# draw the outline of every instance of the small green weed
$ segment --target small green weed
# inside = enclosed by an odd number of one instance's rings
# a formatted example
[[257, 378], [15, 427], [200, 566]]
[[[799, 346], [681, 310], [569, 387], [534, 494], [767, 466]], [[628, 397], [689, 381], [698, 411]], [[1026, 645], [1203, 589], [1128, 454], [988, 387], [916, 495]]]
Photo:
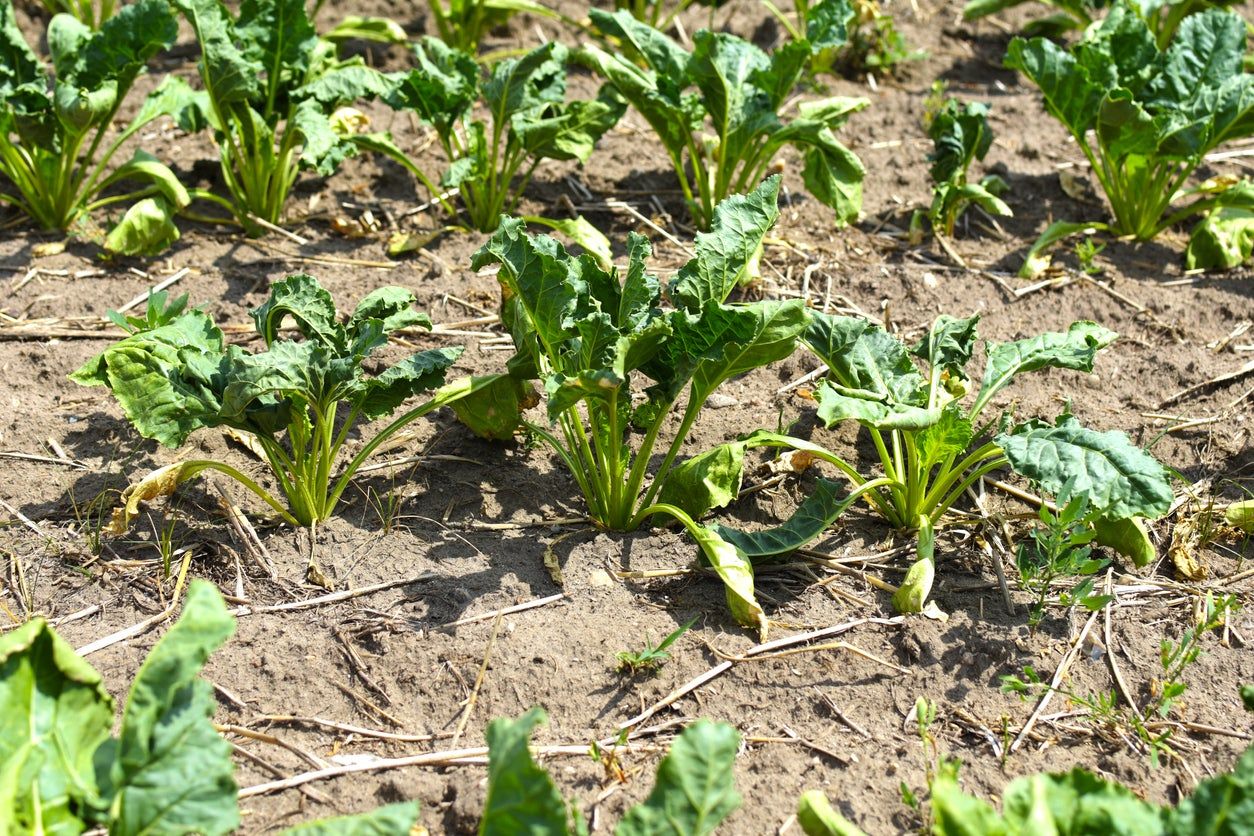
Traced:
[[643, 672], [656, 673], [671, 656], [666, 650], [695, 624], [699, 616], [695, 616], [666, 637], [656, 646], [647, 645], [641, 652], [621, 651], [616, 654], [619, 672], [633, 676]]

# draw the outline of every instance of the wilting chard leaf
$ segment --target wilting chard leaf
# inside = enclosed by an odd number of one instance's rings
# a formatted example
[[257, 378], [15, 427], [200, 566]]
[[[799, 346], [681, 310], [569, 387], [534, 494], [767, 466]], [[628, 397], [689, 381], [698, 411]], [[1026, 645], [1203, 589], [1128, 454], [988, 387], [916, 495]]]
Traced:
[[[429, 318], [413, 309], [414, 295], [399, 287], [382, 287], [363, 298], [346, 322], [341, 322], [331, 297], [310, 275], [296, 274], [273, 284], [269, 300], [251, 313], [265, 349], [253, 354], [226, 342], [221, 331], [204, 312], [195, 309], [172, 317], [160, 313], [147, 324], [136, 320], [133, 333], [83, 365], [70, 378], [81, 384], [108, 386], [139, 434], [176, 449], [197, 429], [223, 426], [250, 434], [262, 450], [287, 501], [286, 506], [233, 466], [214, 460], [188, 460], [161, 468], [128, 489], [109, 529], [116, 534], [125, 531], [140, 502], [171, 493], [178, 484], [208, 469], [225, 473], [256, 494], [289, 523], [310, 526], [330, 516], [353, 475], [378, 446], [416, 418], [493, 384], [498, 378], [467, 378], [444, 386], [445, 372], [462, 352], [460, 348], [422, 350], [372, 376], [362, 367], [393, 331], [410, 327], [430, 328]], [[339, 454], [357, 421], [388, 416], [410, 397], [434, 389], [432, 399], [402, 414], [377, 434], [335, 475]], [[281, 331], [289, 320], [304, 339], [289, 339]]]
[[800, 106], [798, 116], [786, 122], [778, 115], [814, 51], [823, 47], [803, 39], [786, 44], [769, 55], [751, 43], [730, 34], [701, 30], [694, 34], [691, 54], [665, 35], [636, 19], [626, 10], [610, 13], [592, 8], [589, 16], [601, 33], [619, 40], [625, 53], [614, 56], [594, 46], [584, 47], [576, 57], [600, 75], [649, 122], [667, 151], [694, 221], [702, 230], [712, 227], [714, 207], [728, 195], [748, 191], [765, 176], [782, 147], [792, 145], [804, 156], [803, 178], [811, 195], [834, 210], [837, 224], [852, 222], [861, 210], [863, 167], [857, 157], [837, 140], [834, 133], [853, 113], [869, 105], [866, 99], [833, 98]]
[[[777, 217], [779, 179], [776, 175], [747, 195], [728, 198], [716, 209], [711, 231], [697, 235], [694, 258], [671, 281], [666, 295], [677, 307], [665, 307], [660, 281], [646, 271], [651, 248], [645, 237], [629, 235], [626, 273], [603, 269], [591, 255], [572, 257], [552, 238], [527, 234], [522, 221], [507, 218], [471, 262], [475, 270], [497, 263], [503, 298], [501, 318], [510, 331], [517, 351], [509, 366], [518, 387], [483, 390], [459, 404], [459, 415], [479, 433], [500, 437], [507, 408], [515, 407], [514, 426], [521, 424], [552, 447], [575, 478], [597, 524], [616, 530], [634, 530], [653, 514], [670, 514], [681, 521], [702, 547], [704, 556], [728, 585], [728, 602], [739, 620], [764, 630], [765, 619], [752, 594], [752, 575], [746, 560], [694, 518], [720, 500], [716, 495], [693, 513], [667, 501], [683, 493], [679, 487], [667, 487], [680, 449], [706, 401], [724, 381], [789, 355], [807, 322], [801, 300], [726, 303]], [[647, 470], [660, 432], [686, 389], [687, 397], [680, 424], [647, 488]], [[549, 421], [533, 422], [520, 415], [524, 383], [535, 380], [544, 391]], [[645, 434], [637, 449], [629, 441], [633, 425]], [[680, 471], [679, 480], [692, 480], [694, 465]], [[643, 404], [632, 401], [636, 392], [644, 396]]]

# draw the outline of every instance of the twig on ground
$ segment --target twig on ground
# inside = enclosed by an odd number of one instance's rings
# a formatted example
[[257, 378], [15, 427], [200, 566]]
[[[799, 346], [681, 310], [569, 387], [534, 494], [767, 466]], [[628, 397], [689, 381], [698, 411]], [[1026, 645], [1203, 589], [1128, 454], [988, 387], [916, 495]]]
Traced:
[[312, 598], [280, 604], [264, 606], [249, 605], [237, 607], [231, 610], [230, 614], [238, 618], [250, 615], [277, 612], [284, 612], [311, 608], [352, 599], [398, 587], [436, 579], [437, 575], [431, 571], [408, 579], [387, 581], [353, 590], [343, 590]]
[[451, 737], [451, 733], [444, 732], [427, 735], [417, 735], [389, 732], [311, 716], [283, 715], [262, 715], [256, 719], [260, 722], [289, 725], [310, 725], [323, 727], [354, 735], [398, 742], [430, 742]]
[[505, 615], [512, 614], [536, 608], [558, 601], [567, 597], [565, 592], [552, 595], [479, 615], [465, 617], [439, 626], [443, 628], [451, 628], [479, 622]]
[[148, 300], [151, 294], [157, 293], [165, 290], [185, 277], [190, 273], [190, 269], [185, 267], [180, 269], [164, 280], [149, 289], [137, 295], [118, 309], [116, 313], [123, 314], [142, 304]]
[[1106, 606], [1099, 610], [1092, 613], [1067, 653], [1056, 670], [1047, 689], [1038, 702], [1035, 708], [1009, 748], [1009, 752], [1013, 753], [1017, 750], [1041, 716], [1084, 644], [1086, 637], [1101, 613], [1109, 606], [1109, 601]]
[[492, 631], [484, 655], [483, 659], [473, 686], [465, 701], [464, 709], [455, 729], [452, 739], [452, 747], [456, 747], [472, 714], [485, 678], [494, 645], [496, 641], [504, 614], [500, 611], [494, 621]]

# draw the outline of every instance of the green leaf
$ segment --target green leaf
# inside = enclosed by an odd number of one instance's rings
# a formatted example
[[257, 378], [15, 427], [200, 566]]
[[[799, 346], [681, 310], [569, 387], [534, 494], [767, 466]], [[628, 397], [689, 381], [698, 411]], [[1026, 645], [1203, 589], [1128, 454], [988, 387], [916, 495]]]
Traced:
[[961, 319], [942, 314], [935, 321], [931, 329], [917, 345], [911, 349], [911, 354], [924, 360], [934, 369], [942, 369], [953, 378], [966, 380], [965, 367], [970, 360], [976, 344], [979, 315]]
[[1228, 524], [1247, 533], [1254, 534], [1254, 500], [1247, 500], [1231, 503], [1225, 511], [1225, 519]]
[[71, 379], [83, 385], [107, 385], [113, 392], [126, 416], [141, 434], [172, 448], [180, 446], [191, 432], [202, 427], [217, 426], [221, 404], [221, 379], [214, 383], [196, 372], [204, 366], [217, 367], [225, 356], [224, 335], [202, 311], [189, 311], [168, 325], [149, 331], [141, 331], [108, 348], [71, 375]]
[[364, 394], [356, 399], [355, 405], [367, 419], [374, 419], [389, 415], [408, 399], [422, 392], [436, 389], [444, 384], [446, 371], [459, 358], [463, 350], [460, 346], [419, 352], [390, 367], [376, 377], [369, 379], [364, 386]]
[[13, 6], [11, 2], [2, 2], [0, 6], [0, 103], [3, 103], [21, 87], [36, 84], [41, 88], [45, 85], [43, 68], [38, 58], [27, 42], [16, 22]]
[[153, 256], [164, 250], [179, 238], [179, 232], [174, 223], [174, 207], [163, 197], [144, 199], [132, 205], [118, 224], [108, 233], [104, 245], [106, 251], [114, 254], [130, 256]]
[[1134, 517], [1159, 518], [1171, 507], [1173, 496], [1165, 469], [1151, 456], [1133, 444], [1124, 433], [1117, 431], [1098, 432], [1084, 427], [1072, 416], [1063, 416], [1055, 426], [1033, 426], [998, 435], [995, 440], [1002, 449], [1016, 472], [1039, 484], [1051, 494], [1085, 498], [1091, 511], [1110, 520]]
[[232, 832], [240, 824], [230, 746], [216, 731], [211, 720], [215, 709], [212, 685], [197, 677], [209, 655], [234, 634], [235, 622], [217, 590], [206, 581], [191, 581], [181, 617], [146, 657], [131, 687], [109, 776], [118, 793], [113, 803], [110, 831], [117, 833], [184, 833], [193, 831], [211, 836]]
[[408, 42], [408, 35], [400, 24], [390, 18], [370, 16], [347, 15], [333, 28], [322, 36], [326, 39], [337, 44], [350, 40], [360, 40], [378, 43], [393, 44], [402, 44]]
[[819, 477], [813, 489], [784, 524], [775, 528], [747, 532], [716, 525], [712, 527], [722, 539], [735, 547], [751, 561], [755, 563], [802, 548], [815, 540], [843, 514], [856, 500], [841, 496], [844, 491], [842, 484]]
[[303, 824], [283, 831], [281, 836], [406, 836], [418, 822], [420, 802], [414, 801], [387, 805], [367, 813], [329, 818]]
[[741, 737], [731, 725], [699, 719], [683, 731], [659, 766], [655, 786], [645, 801], [629, 810], [615, 829], [615, 836], [707, 836], [714, 833], [719, 824], [741, 804], [741, 798], [734, 785], [734, 763]]
[[604, 86], [596, 99], [552, 104], [542, 109], [532, 108], [514, 113], [510, 120], [512, 138], [535, 159], [578, 160], [582, 165], [587, 163], [599, 139], [621, 119], [627, 104], [608, 86]]
[[435, 127], [441, 137], [449, 138], [453, 126], [473, 105], [478, 93], [478, 66], [472, 56], [448, 46], [437, 38], [425, 37], [413, 46], [417, 67], [404, 77], [385, 100], [392, 108], [413, 110], [422, 119]]
[[1111, 229], [1106, 224], [1093, 222], [1080, 223], [1063, 221], [1056, 221], [1046, 229], [1029, 250], [1017, 275], [1021, 278], [1035, 278], [1046, 270], [1051, 265], [1051, 258], [1045, 251], [1056, 243], [1078, 233], [1091, 234], [1096, 231]]
[[534, 707], [517, 720], [497, 719], [490, 723], [487, 733], [489, 756], [487, 796], [479, 829], [480, 836], [503, 836], [520, 833], [549, 834], [560, 836], [571, 833], [568, 808], [549, 775], [533, 761], [528, 746], [533, 729], [547, 720], [545, 712], [540, 707]]
[[1068, 129], [1078, 142], [1084, 142], [1084, 134], [1094, 126], [1101, 103], [1107, 90], [1099, 80], [1092, 79], [1076, 58], [1054, 43], [1044, 38], [1035, 38], [1030, 41], [1015, 37], [1009, 45], [1005, 61], [1007, 68], [1019, 70], [1041, 89], [1046, 109]]
[[806, 28], [805, 35], [813, 51], [819, 51], [841, 47], [849, 41], [849, 26], [855, 22], [855, 11], [849, 0], [820, 0], [807, 8], [805, 19]]
[[529, 398], [534, 404], [535, 392], [525, 383], [508, 374], [498, 375], [494, 382], [453, 403], [452, 407], [459, 420], [479, 436], [487, 439], [503, 441], [511, 439], [521, 423], [521, 411]]
[[915, 442], [921, 461], [921, 466], [924, 471], [929, 471], [933, 465], [938, 464], [949, 457], [957, 457], [967, 450], [974, 438], [974, 430], [973, 425], [956, 402], [951, 402], [944, 407], [937, 421], [921, 430], [917, 435]]
[[324, 113], [342, 105], [362, 99], [386, 99], [392, 95], [397, 86], [403, 82], [403, 76], [399, 74], [385, 74], [367, 65], [359, 58], [354, 58], [320, 74], [310, 82], [303, 85], [295, 91], [301, 99], [317, 101]]
[[1093, 523], [1095, 543], [1108, 547], [1130, 558], [1137, 567], [1142, 567], [1152, 564], [1157, 558], [1157, 551], [1144, 525], [1144, 520], [1138, 517], [1122, 519], [1113, 519], [1097, 518]]
[[490, 112], [501, 122], [527, 110], [562, 103], [565, 93], [565, 74], [564, 63], [567, 56], [566, 47], [555, 41], [550, 41], [518, 58], [505, 59], [495, 64], [489, 77], [481, 87], [483, 101]]
[[804, 300], [765, 301], [739, 306], [720, 306], [711, 304], [694, 324], [681, 315], [674, 318], [674, 344], [684, 345], [686, 351], [701, 356], [692, 376], [694, 390], [706, 397], [725, 381], [788, 356], [794, 351], [797, 340], [808, 324]]
[[612, 249], [608, 238], [582, 215], [569, 219], [556, 219], [539, 216], [523, 216], [524, 221], [549, 227], [561, 233], [594, 257], [601, 268], [607, 270], [611, 268], [613, 257]]
[[659, 496], [659, 502], [679, 506], [695, 520], [713, 510], [724, 507], [736, 499], [740, 491], [743, 472], [745, 445], [740, 441], [716, 446], [675, 466], [669, 471]]
[[233, 22], [220, 0], [171, 0], [174, 6], [184, 14], [194, 30], [201, 49], [200, 74], [210, 95], [219, 104], [253, 100], [261, 94], [264, 67], [251, 57], [247, 57], [236, 44], [238, 40]]
[[902, 407], [926, 407], [927, 385], [911, 361], [909, 352], [901, 342], [878, 326], [846, 318], [812, 314], [812, 323], [805, 340], [828, 365], [831, 378], [843, 388], [845, 397], [860, 397], [878, 402], [890, 411]]
[[696, 234], [695, 257], [683, 266], [669, 288], [669, 296], [675, 304], [693, 313], [703, 310], [708, 302], [722, 303], [740, 283], [744, 273], [766, 234], [778, 218], [778, 196], [781, 177], [774, 174], [747, 195], [732, 195], [715, 208], [710, 232]]
[[993, 135], [988, 123], [989, 108], [985, 103], [977, 102], [961, 103], [955, 99], [948, 99], [934, 117], [928, 128], [928, 133], [934, 144], [934, 151], [927, 157], [932, 164], [930, 171], [933, 182], [965, 182], [967, 170], [974, 159], [983, 159], [992, 145]]
[[301, 137], [302, 147], [299, 159], [300, 165], [322, 176], [331, 176], [346, 159], [356, 155], [357, 145], [335, 131], [322, 105], [311, 99], [300, 102], [294, 111], [288, 129], [297, 131]]
[[139, 0], [123, 6], [86, 40], [76, 52], [72, 66], [66, 67], [67, 73], [58, 67], [58, 78], [87, 89], [96, 89], [109, 80], [116, 82], [119, 96], [123, 96], [151, 58], [172, 46], [178, 35], [177, 22], [166, 0]]
[[91, 815], [98, 815], [107, 804], [96, 781], [93, 759], [97, 747], [108, 739], [113, 719], [113, 701], [96, 671], [42, 619], [32, 620], [0, 638], [0, 803], [0, 823], [11, 833], [81, 833]]
[[843, 421], [852, 419], [877, 430], [922, 430], [935, 424], [940, 420], [943, 411], [938, 407], [917, 406], [889, 399], [884, 395], [867, 390], [851, 390], [829, 381], [823, 381], [816, 392], [819, 404], [816, 416], [830, 429]]
[[1097, 352], [1108, 346], [1117, 338], [1117, 334], [1093, 322], [1082, 320], [1072, 323], [1066, 332], [1047, 332], [1038, 336], [1007, 343], [988, 342], [986, 365], [979, 393], [971, 411], [972, 417], [977, 416], [993, 397], [1017, 375], [1046, 368], [1061, 368], [1091, 373]]
[[1013, 832], [994, 808], [984, 800], [967, 795], [960, 789], [954, 776], [942, 770], [930, 784], [931, 800], [932, 828], [933, 836], [1010, 836]]
[[821, 790], [811, 790], [802, 794], [798, 803], [797, 820], [806, 836], [866, 836], [864, 832], [834, 809]]
[[771, 142], [776, 148], [789, 143], [802, 150], [804, 158], [802, 174], [807, 191], [824, 205], [835, 210], [835, 223], [842, 225], [856, 220], [861, 210], [862, 202], [862, 184], [865, 174], [865, 169], [859, 158], [836, 138], [833, 129], [845, 121], [846, 115], [869, 106], [867, 99], [846, 99], [841, 101], [851, 105], [836, 116], [811, 112], [814, 118], [806, 118], [806, 107], [800, 108], [802, 116], [773, 133]]
[[1047, 832], [1085, 834], [1111, 834], [1117, 836], [1162, 832], [1163, 818], [1161, 809], [1144, 801], [1123, 786], [1105, 781], [1080, 768], [1076, 768], [1066, 774], [1039, 774], [1017, 779], [1006, 788], [1003, 800], [1005, 818], [1011, 833]]
[[1254, 254], [1254, 208], [1232, 207], [1222, 207], [1211, 212], [1195, 226], [1191, 233], [1186, 253], [1186, 270], [1229, 270], [1247, 263]]
[[[143, 150], [136, 150], [131, 160], [121, 166], [102, 182], [101, 191], [120, 181], [130, 179], [146, 181], [159, 192], [164, 202], [172, 209], [182, 209], [191, 203], [191, 197], [177, 175], [164, 164]], [[178, 236], [176, 230], [170, 240], [176, 240]]]
[[686, 85], [691, 57], [681, 46], [658, 30], [637, 20], [626, 10], [610, 13], [591, 7], [589, 16], [594, 26], [604, 34], [617, 38], [630, 55], [639, 56], [666, 83], [681, 89]]
[[768, 624], [765, 615], [755, 596], [752, 566], [747, 557], [734, 545], [723, 540], [716, 529], [698, 524], [688, 529], [689, 534], [696, 540], [705, 558], [724, 584], [729, 609], [737, 623], [743, 626], [756, 628], [761, 636], [765, 636]]
[[1235, 836], [1248, 833], [1250, 822], [1254, 821], [1254, 747], [1250, 747], [1242, 754], [1232, 772], [1207, 779], [1199, 784], [1191, 797], [1182, 800], [1176, 809], [1166, 814], [1167, 823], [1166, 832], [1170, 834], [1221, 834]]
[[292, 317], [297, 327], [306, 338], [337, 349], [343, 349], [347, 344], [347, 336], [344, 328], [337, 321], [336, 309], [331, 296], [312, 276], [303, 273], [290, 275], [271, 285], [270, 296], [265, 303], [249, 313], [267, 346], [276, 341], [287, 317]]
[[305, 79], [310, 69], [317, 37], [313, 24], [307, 13], [305, 0], [242, 0], [234, 28], [235, 34], [246, 59], [263, 70], [265, 84], [270, 89], [288, 89], [299, 86]]

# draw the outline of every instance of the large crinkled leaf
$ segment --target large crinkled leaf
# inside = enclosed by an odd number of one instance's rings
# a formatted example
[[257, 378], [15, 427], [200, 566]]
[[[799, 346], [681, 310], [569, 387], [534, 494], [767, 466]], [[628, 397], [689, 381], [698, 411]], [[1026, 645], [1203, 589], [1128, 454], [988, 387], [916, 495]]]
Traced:
[[1191, 270], [1229, 270], [1246, 263], [1254, 252], [1254, 208], [1224, 207], [1213, 211], [1196, 225], [1191, 234], [1186, 253], [1186, 269]]
[[1090, 78], [1074, 57], [1052, 41], [1042, 38], [1035, 38], [1030, 41], [1015, 37], [1010, 43], [1005, 61], [1006, 66], [1023, 73], [1037, 85], [1043, 95], [1046, 109], [1066, 127], [1078, 141], [1082, 142], [1085, 134], [1095, 123], [1100, 104], [1106, 93], [1106, 88]]
[[491, 74], [481, 87], [483, 101], [500, 126], [513, 115], [534, 108], [562, 103], [565, 93], [565, 72], [564, 65], [567, 55], [566, 48], [558, 42], [550, 41], [518, 58], [511, 58], [500, 61], [493, 66]]
[[264, 68], [259, 64], [248, 59], [238, 46], [232, 20], [220, 0], [172, 0], [173, 4], [185, 15], [192, 26], [201, 45], [201, 75], [214, 100], [223, 104], [254, 99], [261, 93]]
[[1158, 106], [1170, 105], [1183, 106], [1194, 100], [1207, 88], [1217, 88], [1243, 73], [1242, 59], [1245, 49], [1246, 32], [1244, 23], [1240, 17], [1215, 7], [1185, 18], [1167, 48], [1161, 70], [1146, 87], [1145, 97]]
[[523, 409], [536, 403], [539, 398], [527, 383], [507, 374], [497, 376], [492, 383], [454, 402], [452, 407], [459, 420], [477, 435], [489, 439], [502, 441], [511, 439], [521, 423], [521, 413]]
[[615, 829], [615, 836], [708, 836], [742, 803], [734, 782], [734, 764], [740, 741], [739, 733], [730, 724], [699, 720], [683, 730], [659, 766], [653, 790], [645, 801], [629, 810]]
[[[866, 170], [859, 158], [838, 140], [833, 132], [834, 122], [844, 122], [843, 116], [838, 120], [807, 119], [802, 116], [772, 134], [771, 143], [777, 147], [787, 143], [797, 146], [803, 151], [804, 159], [802, 174], [808, 192], [823, 204], [835, 210], [835, 223], [844, 224], [856, 220], [862, 208], [862, 185]], [[869, 105], [869, 100], [853, 100], [859, 105], [846, 112], [853, 112]]]
[[[168, 325], [135, 334], [108, 348], [72, 374], [70, 378], [83, 385], [107, 385], [113, 392], [126, 416], [141, 434], [172, 448], [180, 446], [190, 433], [199, 428], [217, 425], [224, 382], [196, 372], [203, 369], [216, 369], [226, 358], [223, 335], [207, 315], [199, 311], [189, 311]], [[204, 364], [193, 364], [198, 356]]]
[[550, 237], [528, 235], [523, 220], [515, 218], [503, 218], [497, 230], [472, 259], [472, 269], [479, 270], [491, 263], [501, 264], [500, 280], [509, 290], [508, 297], [517, 300], [524, 308], [541, 341], [550, 348], [556, 346], [570, 336], [570, 321], [575, 309], [579, 286], [572, 279], [571, 261], [562, 246]]
[[379, 320], [382, 324], [384, 332], [390, 332], [397, 329], [418, 327], [430, 330], [433, 323], [428, 315], [413, 309], [417, 299], [410, 290], [396, 286], [387, 286], [371, 292], [360, 301], [351, 315], [346, 325], [347, 330], [351, 334], [366, 320], [372, 319]]
[[113, 720], [113, 702], [98, 673], [42, 619], [32, 620], [0, 638], [0, 796], [8, 796], [8, 803], [0, 807], [0, 824], [7, 833], [80, 834], [85, 828], [84, 818], [105, 805], [94, 772], [93, 757], [98, 746], [107, 740]]
[[750, 532], [730, 528], [715, 524], [714, 529], [723, 540], [733, 545], [751, 561], [756, 563], [803, 548], [816, 539], [844, 513], [858, 498], [849, 499], [843, 486], [839, 482], [818, 478], [813, 489], [784, 524], [773, 528]]
[[[858, 332], [856, 338], [841, 352], [832, 352], [829, 345], [825, 351], [831, 377], [844, 389], [846, 395], [857, 396], [859, 392], [868, 399], [905, 406], [926, 407], [927, 384], [912, 362], [907, 347], [877, 325], [867, 325]], [[830, 325], [824, 326], [833, 329], [828, 339], [838, 339], [856, 329], [835, 318]]]
[[414, 56], [418, 66], [401, 79], [385, 100], [392, 108], [413, 110], [425, 121], [433, 125], [440, 135], [448, 135], [454, 124], [473, 106], [478, 90], [478, 66], [472, 56], [448, 46], [437, 38], [425, 37], [414, 45]]
[[[676, 80], [639, 67], [619, 55], [611, 55], [590, 44], [575, 54], [579, 61], [588, 66], [608, 81], [617, 93], [627, 100], [649, 124], [666, 148], [677, 155], [684, 149], [689, 130], [703, 115], [693, 111], [681, 93], [685, 83], [682, 79]], [[600, 10], [593, 9], [589, 12], [595, 17]]]
[[1016, 779], [1006, 789], [1003, 799], [1003, 814], [1011, 830], [1016, 833], [1045, 832], [1123, 836], [1161, 832], [1162, 820], [1161, 809], [1141, 799], [1124, 786], [1105, 781], [1082, 769], [1077, 768], [1065, 774], [1037, 774]]
[[297, 341], [278, 339], [262, 352], [240, 355], [232, 365], [229, 381], [224, 389], [221, 411], [223, 417], [234, 422], [243, 421], [247, 411], [261, 399], [277, 399], [296, 398], [306, 403], [321, 403], [324, 396], [331, 393], [344, 397], [360, 385], [361, 371], [355, 362], [341, 362], [323, 345], [311, 340]]
[[778, 123], [774, 104], [756, 82], [755, 75], [770, 71], [772, 61], [763, 51], [751, 43], [729, 33], [716, 33], [702, 28], [693, 37], [694, 48], [688, 67], [689, 76], [702, 94], [704, 106], [717, 133], [732, 151], [727, 152], [737, 156], [744, 141]]
[[346, 159], [356, 154], [358, 146], [349, 139], [337, 133], [322, 105], [310, 99], [301, 102], [294, 111], [288, 129], [297, 131], [301, 137], [302, 147], [299, 160], [301, 166], [323, 176], [331, 176]]
[[829, 368], [836, 363], [836, 358], [844, 354], [860, 337], [870, 324], [867, 320], [857, 317], [835, 316], [819, 311], [809, 311], [810, 322], [801, 339]]
[[1090, 321], [1082, 320], [1073, 323], [1066, 332], [1047, 332], [1038, 336], [1007, 343], [988, 342], [986, 365], [979, 393], [970, 413], [976, 416], [996, 393], [1018, 374], [1049, 368], [1059, 368], [1087, 372], [1092, 372], [1095, 355], [1115, 340], [1118, 334]]
[[592, 369], [577, 372], [569, 376], [558, 373], [547, 377], [544, 382], [549, 420], [554, 423], [562, 413], [584, 400], [607, 400], [620, 391], [626, 383], [625, 379], [609, 369]]
[[928, 128], [928, 133], [934, 144], [934, 150], [927, 159], [932, 163], [930, 173], [934, 182], [954, 181], [959, 177], [965, 178], [966, 172], [973, 159], [983, 159], [991, 146], [993, 136], [988, 124], [989, 105], [979, 102], [969, 102], [964, 105], [954, 99], [949, 99], [936, 114]]
[[952, 401], [942, 409], [938, 420], [918, 433], [915, 443], [922, 461], [922, 469], [926, 472], [933, 466], [951, 456], [957, 456], [966, 451], [974, 437], [974, 428], [971, 422], [964, 414], [958, 403]]
[[363, 386], [363, 393], [354, 404], [369, 420], [391, 414], [407, 399], [422, 392], [436, 389], [444, 384], [446, 371], [459, 358], [463, 350], [460, 346], [419, 352], [392, 366], [376, 377], [367, 380]]
[[1112, 519], [1135, 517], [1158, 518], [1171, 507], [1173, 496], [1166, 471], [1161, 464], [1130, 441], [1124, 433], [1117, 431], [1101, 432], [1084, 427], [1072, 416], [1062, 416], [1056, 426], [1039, 425], [997, 435], [996, 442], [1003, 450], [1014, 471], [1040, 485], [1049, 493], [1073, 498], [1084, 497], [1093, 513]]
[[178, 36], [178, 24], [166, 0], [140, 0], [120, 7], [84, 44], [72, 71], [65, 80], [92, 90], [107, 80], [117, 81], [119, 95], [123, 95], [151, 58], [170, 47]]
[[311, 99], [318, 102], [325, 111], [358, 100], [388, 99], [405, 77], [398, 74], [386, 74], [366, 65], [360, 58], [343, 63], [319, 75], [309, 83], [300, 87], [296, 94], [303, 99]]
[[675, 466], [669, 471], [659, 495], [659, 501], [679, 507], [695, 520], [714, 510], [726, 506], [738, 497], [741, 486], [746, 445], [740, 441], [720, 445], [690, 458]]
[[307, 13], [305, 0], [242, 0], [234, 29], [245, 59], [263, 70], [265, 85], [271, 90], [283, 90], [298, 86], [303, 82], [309, 70], [317, 38], [316, 31]]
[[778, 218], [779, 175], [773, 175], [765, 180], [747, 195], [732, 195], [715, 207], [710, 232], [696, 234], [695, 257], [684, 265], [670, 285], [667, 292], [674, 303], [693, 313], [703, 310], [709, 302], [722, 303], [739, 284], [767, 232]]
[[850, 25], [855, 22], [855, 10], [849, 0], [821, 0], [808, 6], [805, 19], [806, 27], [805, 35], [811, 49], [815, 51], [838, 48], [848, 42]]
[[[743, 306], [709, 306], [694, 327], [719, 334], [710, 341], [721, 341], [721, 349], [716, 356], [706, 355], [697, 365], [693, 375], [693, 383], [697, 392], [708, 395], [726, 380], [789, 356], [795, 348], [797, 339], [808, 325], [804, 300], [761, 301]], [[722, 329], [722, 324], [727, 316], [739, 320], [735, 328]], [[743, 328], [749, 322], [751, 329]]]
[[404, 836], [411, 833], [418, 822], [420, 804], [416, 801], [388, 805], [366, 813], [329, 818], [307, 823], [282, 831], [281, 836]]
[[35, 84], [42, 84], [44, 77], [44, 71], [41, 63], [25, 39], [16, 22], [12, 2], [0, 2], [0, 103], [4, 102], [21, 86]]
[[550, 834], [557, 836], [570, 833], [570, 816], [567, 806], [548, 773], [535, 764], [528, 747], [533, 729], [548, 720], [543, 708], [534, 707], [517, 720], [498, 718], [490, 723], [487, 732], [489, 755], [487, 796], [478, 832], [482, 836], [505, 836], [518, 833]]
[[938, 407], [920, 406], [877, 395], [871, 391], [844, 387], [832, 381], [824, 381], [817, 390], [818, 407], [817, 416], [827, 427], [832, 428], [843, 421], [852, 419], [877, 430], [922, 430], [935, 424], [941, 418], [942, 410]]
[[658, 30], [638, 20], [627, 10], [610, 13], [592, 7], [588, 13], [595, 27], [604, 34], [617, 38], [628, 51], [640, 56], [659, 77], [659, 81], [673, 86], [674, 91], [681, 89], [688, 84], [688, 72], [691, 56], [680, 45]]
[[965, 366], [970, 360], [976, 344], [979, 315], [966, 318], [958, 318], [943, 314], [935, 320], [931, 329], [911, 351], [913, 355], [926, 361], [931, 368], [945, 370], [952, 378], [965, 379]]
[[216, 708], [210, 683], [197, 678], [209, 655], [234, 634], [235, 622], [217, 590], [206, 581], [192, 580], [180, 618], [148, 654], [131, 687], [109, 775], [117, 794], [113, 804], [111, 833], [200, 833], [209, 836], [231, 833], [240, 824], [230, 745], [216, 731], [211, 720]]
[[287, 317], [291, 317], [302, 334], [307, 338], [341, 350], [347, 343], [347, 336], [344, 328], [337, 322], [335, 305], [331, 295], [311, 276], [303, 273], [290, 275], [272, 284], [268, 300], [250, 313], [256, 327], [267, 345], [275, 341]]
[[512, 114], [510, 125], [514, 141], [534, 157], [558, 160], [577, 160], [581, 163], [587, 163], [599, 138], [619, 121], [626, 109], [626, 102], [614, 92], [612, 87], [604, 86], [596, 99], [555, 104], [543, 109], [535, 108]]

